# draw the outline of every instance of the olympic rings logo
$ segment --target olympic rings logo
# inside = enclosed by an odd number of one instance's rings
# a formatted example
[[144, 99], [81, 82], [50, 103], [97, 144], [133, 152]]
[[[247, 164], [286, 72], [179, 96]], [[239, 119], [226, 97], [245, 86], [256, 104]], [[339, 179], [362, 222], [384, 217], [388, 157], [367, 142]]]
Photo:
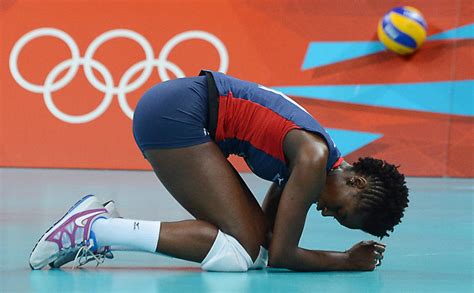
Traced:
[[[220, 63], [218, 71], [226, 73], [228, 68], [229, 60], [227, 49], [221, 40], [214, 35], [204, 31], [193, 30], [180, 33], [171, 38], [164, 46], [156, 59], [152, 47], [146, 38], [134, 31], [126, 29], [116, 29], [105, 32], [94, 39], [86, 50], [84, 57], [80, 56], [79, 48], [73, 38], [63, 31], [55, 28], [40, 28], [31, 31], [22, 36], [14, 45], [10, 54], [9, 65], [12, 76], [19, 85], [30, 92], [42, 94], [48, 110], [57, 118], [65, 122], [76, 124], [90, 122], [103, 114], [107, 109], [116, 95], [122, 110], [131, 120], [133, 116], [133, 111], [127, 102], [126, 95], [142, 86], [151, 75], [153, 67], [157, 67], [160, 80], [165, 81], [170, 79], [167, 70], [171, 71], [176, 77], [185, 77], [184, 72], [174, 63], [167, 59], [172, 49], [182, 42], [192, 39], [200, 39], [208, 42], [214, 46], [220, 58]], [[56, 65], [48, 74], [43, 85], [32, 83], [24, 79], [18, 68], [18, 58], [24, 46], [34, 39], [47, 36], [55, 37], [66, 43], [71, 53], [71, 58]], [[104, 98], [97, 108], [88, 113], [81, 115], [71, 115], [63, 112], [53, 102], [52, 93], [61, 89], [71, 82], [82, 64], [85, 75], [90, 84], [104, 94]], [[140, 45], [145, 54], [145, 60], [138, 62], [127, 69], [116, 86], [109, 70], [101, 63], [94, 59], [95, 52], [104, 43], [115, 38], [125, 38], [133, 40]], [[93, 72], [93, 68], [102, 75], [104, 83], [97, 79]], [[141, 70], [143, 71], [136, 80], [130, 83], [131, 78]], [[66, 70], [68, 70], [62, 78], [56, 81], [57, 77]]]

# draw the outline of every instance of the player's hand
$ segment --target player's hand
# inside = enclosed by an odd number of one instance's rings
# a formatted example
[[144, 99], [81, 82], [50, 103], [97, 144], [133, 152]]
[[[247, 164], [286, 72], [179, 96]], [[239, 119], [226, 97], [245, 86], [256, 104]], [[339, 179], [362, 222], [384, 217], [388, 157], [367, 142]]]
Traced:
[[370, 271], [374, 270], [377, 266], [381, 265], [381, 261], [383, 258], [383, 254], [385, 250], [385, 245], [374, 241], [363, 241], [356, 244], [351, 248], [345, 252], [347, 254], [348, 264], [350, 270], [364, 271]]

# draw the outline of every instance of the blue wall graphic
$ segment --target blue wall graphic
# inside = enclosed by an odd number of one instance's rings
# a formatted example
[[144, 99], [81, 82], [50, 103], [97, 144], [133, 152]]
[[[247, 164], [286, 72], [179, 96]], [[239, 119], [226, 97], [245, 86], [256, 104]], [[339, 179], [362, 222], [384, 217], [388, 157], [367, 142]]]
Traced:
[[[307, 98], [380, 107], [384, 107], [405, 110], [455, 115], [474, 116], [474, 80], [464, 80], [460, 81], [450, 81], [394, 84], [344, 85], [278, 86], [273, 88], [289, 95]], [[358, 42], [310, 42], [301, 69], [306, 70], [366, 56], [384, 51], [384, 47], [379, 41], [362, 41]], [[380, 138], [383, 134], [372, 133], [338, 129], [328, 129], [344, 156]], [[457, 39], [474, 39], [474, 24], [469, 24], [464, 26], [445, 31], [428, 37], [427, 41]]]
[[[373, 54], [383, 51], [385, 48], [379, 41], [356, 41], [354, 42], [311, 42], [308, 47], [302, 66], [302, 70], [307, 70], [313, 68], [340, 62]], [[434, 40], [465, 39], [474, 39], [474, 24], [469, 24], [464, 26], [456, 28], [427, 37], [427, 41]]]

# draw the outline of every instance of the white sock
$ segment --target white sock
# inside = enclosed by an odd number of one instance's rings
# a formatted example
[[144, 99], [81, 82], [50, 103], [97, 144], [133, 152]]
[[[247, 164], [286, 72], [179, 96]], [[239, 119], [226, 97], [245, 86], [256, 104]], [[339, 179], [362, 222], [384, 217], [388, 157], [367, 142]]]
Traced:
[[142, 251], [155, 253], [160, 233], [161, 221], [150, 221], [115, 218], [108, 219], [100, 218], [94, 222], [91, 229], [94, 234], [98, 247], [110, 246], [115, 250], [121, 250]]

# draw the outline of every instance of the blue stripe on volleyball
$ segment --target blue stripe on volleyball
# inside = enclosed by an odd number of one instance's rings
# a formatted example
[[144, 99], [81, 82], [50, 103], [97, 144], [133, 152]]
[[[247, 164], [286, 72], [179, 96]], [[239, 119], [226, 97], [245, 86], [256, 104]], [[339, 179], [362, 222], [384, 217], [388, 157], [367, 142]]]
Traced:
[[415, 21], [425, 28], [426, 29], [427, 29], [427, 25], [425, 21], [420, 14], [414, 11], [412, 11], [403, 7], [398, 7], [391, 10], [391, 11], [399, 14], [409, 18]]
[[366, 132], [354, 131], [350, 130], [334, 129], [326, 129], [332, 139], [336, 144], [342, 155], [345, 156], [365, 146], [382, 137], [382, 134]]
[[322, 66], [356, 58], [380, 52], [386, 48], [379, 42], [371, 41], [365, 41], [363, 42], [311, 42], [308, 47], [302, 66], [302, 70], [306, 70], [310, 68]]
[[451, 81], [418, 83], [396, 84], [351, 85], [311, 86], [296, 86], [274, 87], [277, 90], [289, 95], [308, 98], [349, 103], [390, 108], [458, 115], [474, 116], [474, 80], [467, 80], [463, 81]]
[[398, 29], [395, 25], [393, 25], [390, 21], [389, 15], [385, 16], [387, 17], [383, 17], [382, 24], [384, 32], [386, 33], [389, 38], [393, 40], [397, 43], [403, 45], [403, 46], [415, 49], [417, 48], [417, 44], [415, 40], [411, 37]]
[[446, 31], [428, 37], [428, 40], [436, 40], [457, 39], [474, 39], [474, 24], [469, 24], [463, 26]]

